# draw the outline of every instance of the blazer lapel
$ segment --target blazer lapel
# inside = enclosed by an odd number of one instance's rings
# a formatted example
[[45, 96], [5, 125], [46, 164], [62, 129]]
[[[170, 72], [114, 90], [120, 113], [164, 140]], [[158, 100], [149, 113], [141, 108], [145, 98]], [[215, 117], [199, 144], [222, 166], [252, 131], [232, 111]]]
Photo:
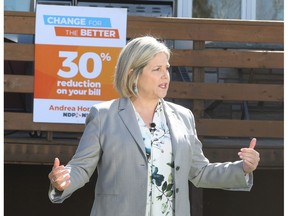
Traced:
[[163, 105], [166, 118], [166, 120], [170, 133], [172, 145], [172, 149], [175, 156], [176, 156], [177, 148], [176, 142], [177, 144], [178, 142], [178, 138], [177, 134], [181, 134], [181, 132], [178, 132], [179, 128], [177, 125], [179, 126], [179, 120], [178, 120], [174, 110], [170, 108], [164, 100], [162, 100]]
[[145, 147], [140, 129], [139, 130], [138, 123], [136, 117], [137, 116], [133, 113], [135, 112], [131, 103], [129, 99], [127, 98], [120, 98], [119, 103], [119, 115], [126, 127], [141, 150], [142, 154], [147, 160], [146, 156]]

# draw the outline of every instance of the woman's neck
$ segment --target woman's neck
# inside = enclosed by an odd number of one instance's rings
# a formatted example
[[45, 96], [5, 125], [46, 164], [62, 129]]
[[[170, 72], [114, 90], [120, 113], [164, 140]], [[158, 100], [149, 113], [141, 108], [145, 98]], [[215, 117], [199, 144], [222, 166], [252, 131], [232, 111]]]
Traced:
[[147, 126], [148, 127], [150, 127], [150, 125], [153, 121], [153, 117], [155, 112], [156, 107], [159, 101], [159, 99], [157, 100], [145, 100], [137, 98], [131, 99], [131, 100], [134, 106], [134, 107], [141, 117]]

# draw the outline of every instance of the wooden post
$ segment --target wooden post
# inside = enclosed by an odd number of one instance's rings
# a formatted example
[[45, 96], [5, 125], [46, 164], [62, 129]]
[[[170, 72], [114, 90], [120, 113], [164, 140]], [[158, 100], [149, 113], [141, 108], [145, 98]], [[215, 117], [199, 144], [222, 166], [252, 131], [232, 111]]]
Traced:
[[53, 141], [53, 131], [47, 131], [47, 138], [45, 138], [49, 141]]
[[[190, 211], [192, 216], [203, 216], [203, 190], [197, 188], [191, 184], [189, 185], [190, 193], [190, 203], [191, 209]], [[193, 100], [192, 111], [194, 115], [196, 120], [202, 117], [204, 113], [204, 101], [202, 100]], [[193, 68], [193, 77], [192, 81], [197, 83], [204, 82], [205, 76], [205, 72], [203, 67], [196, 67], [198, 68]], [[196, 50], [200, 50], [205, 49], [205, 41], [193, 41], [193, 49]]]
[[[192, 110], [195, 117], [195, 119], [197, 119], [203, 116], [204, 112], [204, 101], [202, 100], [193, 100], [193, 105]], [[203, 67], [196, 67], [194, 68], [193, 69], [193, 82], [199, 83], [205, 81], [205, 72]], [[196, 50], [200, 50], [205, 49], [205, 41], [193, 41], [193, 49]]]

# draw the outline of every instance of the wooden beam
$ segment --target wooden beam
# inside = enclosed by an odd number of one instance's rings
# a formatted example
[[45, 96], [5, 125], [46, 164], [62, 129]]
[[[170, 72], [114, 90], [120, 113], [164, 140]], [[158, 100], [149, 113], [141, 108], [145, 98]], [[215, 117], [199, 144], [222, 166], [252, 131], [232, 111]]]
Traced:
[[[200, 67], [206, 67], [247, 68], [271, 68], [280, 69], [284, 67], [284, 51], [254, 51], [248, 50], [244, 51], [228, 50], [213, 50], [209, 49], [197, 50], [187, 50], [173, 49], [171, 58], [170, 62], [171, 66], [177, 66]], [[10, 43], [6, 42], [4, 45], [4, 60], [17, 61], [34, 61], [34, 51], [35, 47], [34, 44], [24, 44]]]
[[34, 76], [24, 75], [9, 75], [5, 74], [4, 77], [4, 92], [17, 93], [33, 93], [34, 91]]
[[[193, 83], [187, 82], [171, 81], [168, 93], [167, 98], [190, 99], [215, 100], [257, 101], [269, 101], [284, 102], [284, 85], [262, 84], [244, 84], [222, 83]], [[34, 93], [34, 76], [24, 75], [12, 75], [4, 74], [4, 92], [30, 93]]]
[[4, 45], [4, 60], [17, 61], [34, 61], [34, 48], [35, 48], [34, 44], [25, 44], [11, 43], [5, 42]]
[[[257, 150], [260, 154], [261, 159], [259, 164], [259, 168], [265, 169], [272, 168], [279, 168], [279, 169], [284, 167], [284, 151], [283, 147], [279, 148], [280, 147], [269, 146], [271, 147], [257, 147]], [[239, 160], [239, 156], [238, 155], [239, 149], [243, 147], [244, 146], [234, 147], [232, 145], [228, 148], [226, 144], [225, 148], [224, 146], [220, 148], [214, 147], [203, 147], [203, 151], [205, 155], [209, 160], [211, 162], [217, 162], [234, 161]]]
[[5, 112], [4, 115], [4, 126], [5, 130], [12, 130], [33, 131], [47, 131], [68, 132], [83, 132], [86, 125], [82, 124], [75, 124], [55, 123], [37, 123], [33, 122], [33, 114], [31, 113], [23, 113]]
[[[4, 162], [7, 163], [39, 164], [48, 164], [52, 165], [53, 161], [55, 157], [59, 157], [64, 164], [68, 162], [71, 159], [75, 152], [79, 142], [79, 140], [71, 139], [56, 139], [50, 142], [43, 138], [28, 138], [24, 139], [10, 138], [4, 138]], [[272, 145], [267, 147], [263, 146], [257, 146], [257, 150], [261, 156], [261, 160], [259, 165], [259, 169], [272, 168], [284, 168], [284, 151], [283, 147], [277, 147]], [[222, 147], [210, 145], [209, 147], [206, 147], [204, 142], [203, 150], [205, 155], [211, 162], [215, 162], [234, 161], [239, 159], [237, 154], [239, 150], [242, 146], [234, 146], [232, 145], [228, 146], [224, 143]]]
[[[43, 144], [35, 143], [33, 144], [21, 141], [21, 143], [13, 141], [8, 141], [4, 140], [4, 159], [5, 163], [30, 164], [51, 164], [54, 160], [55, 157], [60, 157], [61, 163], [65, 164], [71, 159], [75, 152], [78, 144], [72, 145], [61, 145], [49, 143]], [[70, 143], [74, 140], [65, 140]]]
[[262, 84], [250, 84], [214, 83], [197, 83], [181, 82], [175, 81], [171, 82], [167, 96], [167, 98], [188, 99], [216, 100], [225, 100], [248, 101], [273, 101], [284, 102], [284, 85]]
[[[239, 42], [279, 43], [284, 44], [284, 22], [280, 21], [253, 21], [231, 20], [209, 19], [184, 18], [166, 17], [144, 17], [128, 16], [127, 21], [127, 37], [132, 38], [149, 34], [165, 39], [190, 40], [222, 41]], [[4, 32], [11, 34], [35, 34], [35, 13], [11, 12], [4, 11]]]
[[[135, 37], [145, 33], [149, 34], [150, 33], [157, 37], [168, 39], [191, 40], [221, 41], [240, 42], [256, 42], [283, 43], [283, 22], [273, 23], [250, 21], [229, 20], [211, 19], [198, 19], [172, 18], [168, 17], [156, 18], [128, 17], [128, 37]], [[279, 30], [279, 32], [274, 32]]]
[[276, 68], [280, 69], [284, 67], [284, 51], [267, 51], [237, 50], [214, 50], [206, 48], [202, 50], [179, 50], [173, 49], [171, 58], [170, 62], [172, 66], [204, 67], [233, 68]]
[[31, 35], [35, 34], [35, 13], [33, 12], [28, 12], [4, 11], [4, 33], [7, 34], [31, 34]]
[[[254, 120], [234, 120], [212, 119], [200, 119], [196, 122], [196, 126], [199, 136], [207, 136], [240, 137], [249, 137], [284, 138], [284, 125], [283, 121], [276, 121]], [[33, 113], [22, 113], [4, 112], [4, 126], [5, 130], [11, 130], [34, 131], [47, 131], [70, 132], [84, 132], [85, 124], [75, 124], [53, 123], [37, 123], [33, 122]]]
[[227, 137], [248, 137], [253, 138], [251, 137], [276, 138], [284, 138], [284, 121], [277, 121], [255, 120], [243, 120], [209, 119], [200, 119], [196, 121], [196, 127], [199, 135], [207, 136], [214, 137], [212, 136]]

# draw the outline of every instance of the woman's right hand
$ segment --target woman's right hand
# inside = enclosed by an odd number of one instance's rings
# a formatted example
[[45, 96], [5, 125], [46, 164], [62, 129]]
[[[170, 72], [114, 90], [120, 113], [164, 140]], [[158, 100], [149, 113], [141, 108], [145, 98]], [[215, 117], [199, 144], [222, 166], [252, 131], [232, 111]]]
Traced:
[[60, 165], [60, 160], [57, 158], [55, 158], [53, 167], [51, 171], [48, 176], [53, 187], [57, 189], [59, 191], [64, 191], [70, 184], [70, 171], [67, 169], [62, 165]]

